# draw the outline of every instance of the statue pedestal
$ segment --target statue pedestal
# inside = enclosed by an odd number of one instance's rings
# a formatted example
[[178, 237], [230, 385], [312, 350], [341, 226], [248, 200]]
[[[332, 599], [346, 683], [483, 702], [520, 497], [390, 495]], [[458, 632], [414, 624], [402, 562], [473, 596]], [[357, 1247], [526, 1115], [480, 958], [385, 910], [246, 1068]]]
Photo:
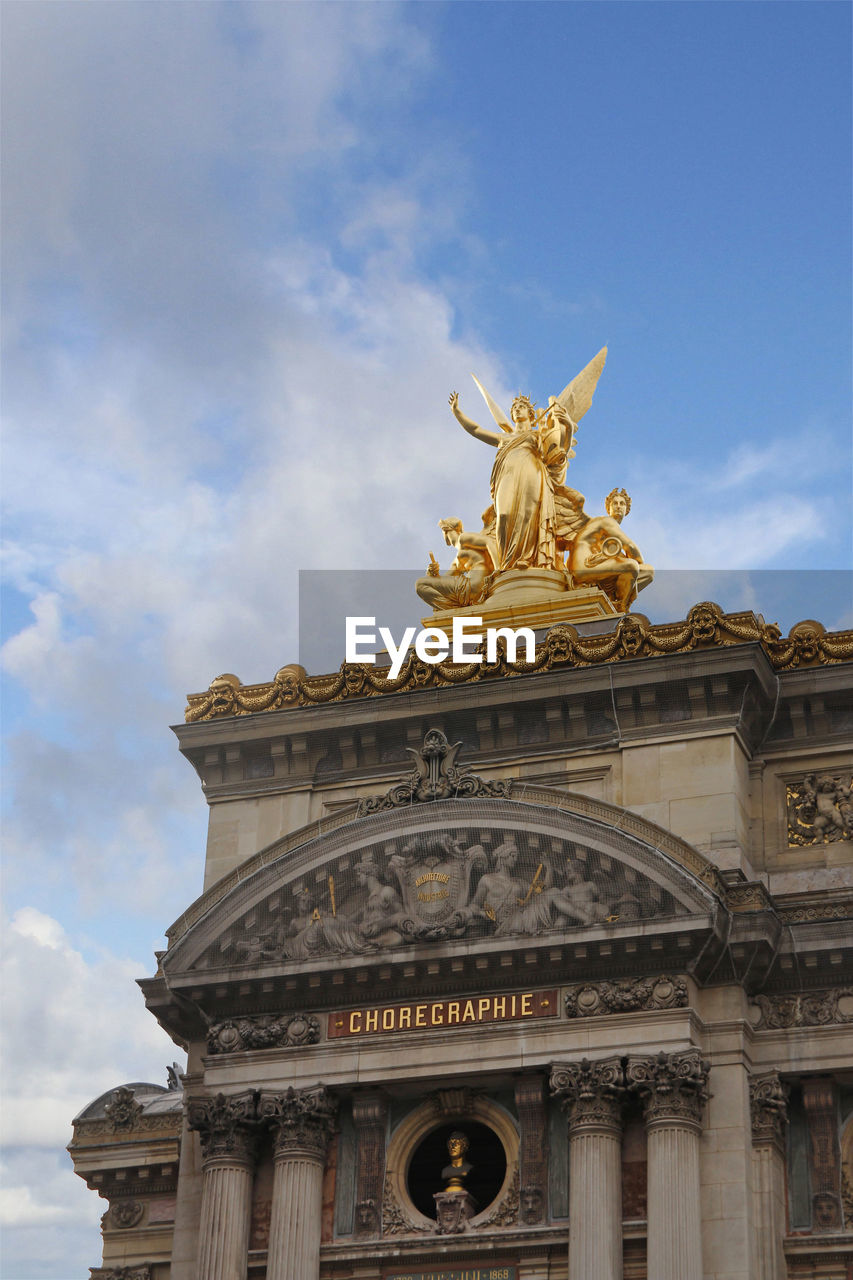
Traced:
[[466, 1230], [468, 1221], [476, 1214], [476, 1202], [469, 1192], [462, 1187], [434, 1193], [437, 1216], [437, 1234], [457, 1234]]
[[545, 630], [562, 623], [574, 624], [621, 616], [621, 612], [601, 589], [595, 586], [568, 587], [566, 575], [558, 571], [533, 569], [507, 571], [499, 575], [488, 598], [473, 605], [438, 611], [422, 620], [422, 625], [452, 634], [453, 617], [482, 617], [484, 628], [509, 627], [515, 629], [526, 626], [536, 630]]

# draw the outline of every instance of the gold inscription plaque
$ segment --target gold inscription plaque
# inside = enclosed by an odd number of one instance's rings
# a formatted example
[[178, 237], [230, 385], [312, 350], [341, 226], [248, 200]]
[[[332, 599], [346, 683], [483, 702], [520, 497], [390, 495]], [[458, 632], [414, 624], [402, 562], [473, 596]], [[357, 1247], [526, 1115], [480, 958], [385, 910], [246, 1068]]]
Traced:
[[373, 1006], [329, 1014], [328, 1038], [358, 1035], [419, 1030], [432, 1030], [518, 1020], [556, 1016], [558, 1012], [557, 989], [526, 992], [394, 1005]]

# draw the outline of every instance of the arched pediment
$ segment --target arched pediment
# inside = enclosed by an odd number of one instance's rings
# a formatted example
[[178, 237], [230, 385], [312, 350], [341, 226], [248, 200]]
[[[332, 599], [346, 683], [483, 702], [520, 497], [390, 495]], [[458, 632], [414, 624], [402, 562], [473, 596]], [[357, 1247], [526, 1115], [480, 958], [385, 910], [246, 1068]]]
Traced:
[[682, 921], [710, 924], [720, 907], [715, 869], [692, 847], [633, 814], [610, 805], [542, 788], [518, 787], [509, 798], [457, 798], [409, 805], [359, 817], [353, 813], [321, 832], [316, 823], [265, 850], [202, 898], [172, 932], [173, 944], [162, 963], [165, 972], [267, 970], [334, 967], [341, 956], [401, 956], [407, 949], [460, 948], [555, 940], [606, 930], [618, 935]]

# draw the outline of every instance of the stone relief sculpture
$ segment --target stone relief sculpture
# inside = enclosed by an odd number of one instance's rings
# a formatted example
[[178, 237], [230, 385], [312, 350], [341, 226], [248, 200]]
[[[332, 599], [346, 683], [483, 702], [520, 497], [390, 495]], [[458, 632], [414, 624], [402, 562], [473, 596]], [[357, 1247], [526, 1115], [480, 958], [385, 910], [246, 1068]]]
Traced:
[[[674, 905], [670, 895], [634, 871], [603, 855], [585, 854], [568, 841], [549, 840], [547, 849], [523, 833], [492, 831], [466, 833], [457, 829], [424, 831], [408, 838], [388, 840], [360, 852], [348, 865], [318, 873], [314, 885], [299, 881], [277, 903], [268, 928], [250, 934], [236, 930], [223, 946], [238, 962], [255, 963], [259, 960], [307, 960], [330, 955], [370, 954], [413, 943], [484, 937], [534, 937], [598, 923], [672, 913]], [[238, 1023], [213, 1029], [214, 1051], [228, 1051], [239, 1039], [248, 1047], [248, 1030]], [[288, 1045], [305, 1029], [273, 1025], [252, 1034]]]
[[838, 775], [808, 773], [800, 783], [789, 784], [786, 789], [788, 820], [788, 844], [795, 846], [827, 843], [853, 838], [853, 774], [846, 772]]

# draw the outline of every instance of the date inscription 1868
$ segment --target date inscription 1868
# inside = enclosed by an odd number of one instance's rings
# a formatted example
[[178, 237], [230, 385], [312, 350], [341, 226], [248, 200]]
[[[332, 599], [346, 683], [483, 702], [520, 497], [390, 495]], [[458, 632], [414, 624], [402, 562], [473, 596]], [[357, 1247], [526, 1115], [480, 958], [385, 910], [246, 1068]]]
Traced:
[[517, 1280], [517, 1270], [515, 1266], [498, 1266], [491, 1265], [484, 1267], [474, 1266], [461, 1269], [394, 1272], [385, 1274], [382, 1280]]

